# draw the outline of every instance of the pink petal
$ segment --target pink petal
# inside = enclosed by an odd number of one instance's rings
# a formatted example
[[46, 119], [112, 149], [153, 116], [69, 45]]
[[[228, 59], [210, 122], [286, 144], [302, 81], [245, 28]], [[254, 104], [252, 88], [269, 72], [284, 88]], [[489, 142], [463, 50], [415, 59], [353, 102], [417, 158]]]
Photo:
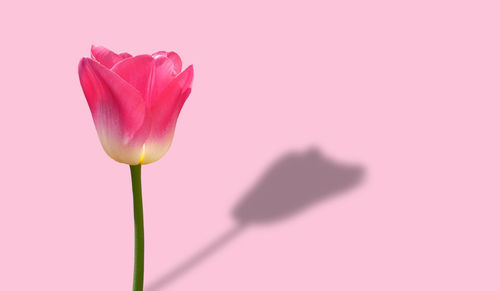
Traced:
[[180, 74], [171, 82], [170, 82], [150, 108], [152, 117], [152, 125], [150, 135], [146, 142], [144, 163], [151, 163], [161, 158], [167, 151], [172, 141], [178, 116], [186, 100], [190, 94], [194, 72], [192, 64], [185, 71]]
[[167, 55], [169, 59], [173, 62], [176, 73], [180, 73], [182, 69], [182, 62], [180, 57], [177, 53], [173, 52], [168, 52]]
[[164, 56], [166, 57], [167, 56], [167, 52], [165, 51], [159, 51], [152, 54], [153, 57]]
[[178, 74], [175, 69], [175, 64], [171, 60], [171, 59], [165, 56], [157, 56], [155, 60], [154, 81], [152, 83], [150, 102], [149, 104], [154, 104], [159, 96], [162, 92], [169, 84], [171, 82], [175, 79]]
[[93, 59], [94, 59], [101, 64], [108, 68], [110, 68], [117, 63], [122, 60], [131, 57], [131, 55], [127, 53], [123, 53], [119, 54], [119, 55], [108, 49], [102, 46], [96, 46], [92, 45], [91, 50], [91, 55]]
[[143, 145], [150, 132], [151, 122], [151, 117], [138, 91], [114, 73], [95, 61], [89, 58], [84, 58], [80, 61], [79, 68], [80, 81], [91, 111], [98, 134], [104, 149], [112, 158], [120, 162], [130, 164], [138, 164], [141, 158]]
[[156, 58], [160, 56], [164, 56], [168, 58], [172, 63], [173, 64], [175, 73], [178, 74], [181, 72], [182, 68], [182, 62], [180, 56], [174, 52], [171, 52], [159, 51], [157, 52], [152, 54], [153, 57]]
[[132, 56], [131, 54], [124, 52], [125, 53], [120, 53], [119, 55], [122, 59], [131, 58]]
[[112, 69], [112, 71], [119, 75], [123, 79], [137, 89], [143, 97], [148, 107], [153, 104], [160, 92], [175, 78], [176, 74], [174, 69], [174, 65], [170, 59], [160, 53], [153, 56], [141, 55], [126, 59], [116, 64]]
[[124, 80], [138, 90], [141, 94], [144, 100], [147, 100], [149, 95], [151, 84], [151, 79], [153, 71], [153, 68], [155, 61], [153, 57], [148, 55], [139, 55], [134, 57], [126, 59], [114, 65], [111, 70], [118, 75]]
[[151, 135], [156, 137], [164, 135], [166, 129], [172, 126], [175, 122], [185, 101], [191, 92], [191, 88], [194, 72], [192, 64], [185, 71], [180, 74], [165, 88], [156, 101], [151, 107], [151, 112], [153, 120]]

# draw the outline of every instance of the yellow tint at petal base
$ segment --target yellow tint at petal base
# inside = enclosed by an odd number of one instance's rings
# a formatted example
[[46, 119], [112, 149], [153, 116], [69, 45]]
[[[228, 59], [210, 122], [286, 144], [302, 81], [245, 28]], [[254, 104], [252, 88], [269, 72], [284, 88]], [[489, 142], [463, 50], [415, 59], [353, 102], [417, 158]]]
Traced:
[[139, 164], [142, 164], [144, 160], [145, 156], [145, 150], [146, 144], [143, 144], [142, 148], [142, 152], [139, 160]]

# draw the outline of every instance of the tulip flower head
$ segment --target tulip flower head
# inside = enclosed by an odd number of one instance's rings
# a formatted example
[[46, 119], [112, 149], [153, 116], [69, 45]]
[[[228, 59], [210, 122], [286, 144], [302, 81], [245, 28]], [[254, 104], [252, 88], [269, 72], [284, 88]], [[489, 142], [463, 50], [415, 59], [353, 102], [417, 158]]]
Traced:
[[127, 53], [118, 54], [101, 46], [91, 46], [91, 58], [82, 58], [79, 64], [79, 72], [80, 82], [89, 106], [100, 141], [104, 150], [110, 157], [119, 162], [131, 165], [147, 164], [158, 160], [168, 151], [173, 139], [176, 122], [183, 105], [190, 93], [193, 77], [193, 69], [192, 65], [182, 71], [181, 59], [176, 53], [160, 51], [150, 55], [141, 55], [133, 56]]

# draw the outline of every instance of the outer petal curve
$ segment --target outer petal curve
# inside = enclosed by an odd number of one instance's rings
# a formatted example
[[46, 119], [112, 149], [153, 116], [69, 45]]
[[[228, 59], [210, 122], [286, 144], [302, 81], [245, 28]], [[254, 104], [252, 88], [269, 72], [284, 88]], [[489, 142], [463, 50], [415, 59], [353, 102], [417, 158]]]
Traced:
[[158, 97], [151, 107], [152, 125], [150, 135], [147, 140], [145, 146], [145, 154], [143, 164], [151, 163], [161, 158], [168, 150], [172, 142], [175, 130], [176, 122], [183, 105], [190, 94], [194, 73], [193, 65], [191, 65], [171, 82], [168, 85]]
[[104, 149], [108, 155], [117, 161], [131, 165], [140, 163], [143, 153], [143, 146], [149, 134], [151, 126], [151, 116], [140, 94], [137, 90], [114, 73], [95, 61], [89, 58], [83, 58], [79, 64], [79, 71], [80, 81], [91, 111], [99, 138]]

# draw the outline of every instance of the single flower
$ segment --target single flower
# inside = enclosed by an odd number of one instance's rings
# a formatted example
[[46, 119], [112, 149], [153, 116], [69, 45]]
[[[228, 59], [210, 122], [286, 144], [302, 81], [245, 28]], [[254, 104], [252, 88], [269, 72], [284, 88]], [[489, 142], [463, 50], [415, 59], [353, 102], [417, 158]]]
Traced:
[[80, 82], [89, 106], [100, 141], [104, 150], [110, 157], [119, 162], [131, 165], [147, 164], [158, 160], [168, 151], [173, 139], [177, 119], [183, 105], [190, 93], [193, 77], [193, 69], [192, 65], [182, 71], [181, 59], [176, 53], [160, 51], [150, 55], [141, 55], [133, 56], [127, 53], [117, 54], [101, 46], [91, 46], [91, 58], [82, 58], [79, 64], [79, 72]]

